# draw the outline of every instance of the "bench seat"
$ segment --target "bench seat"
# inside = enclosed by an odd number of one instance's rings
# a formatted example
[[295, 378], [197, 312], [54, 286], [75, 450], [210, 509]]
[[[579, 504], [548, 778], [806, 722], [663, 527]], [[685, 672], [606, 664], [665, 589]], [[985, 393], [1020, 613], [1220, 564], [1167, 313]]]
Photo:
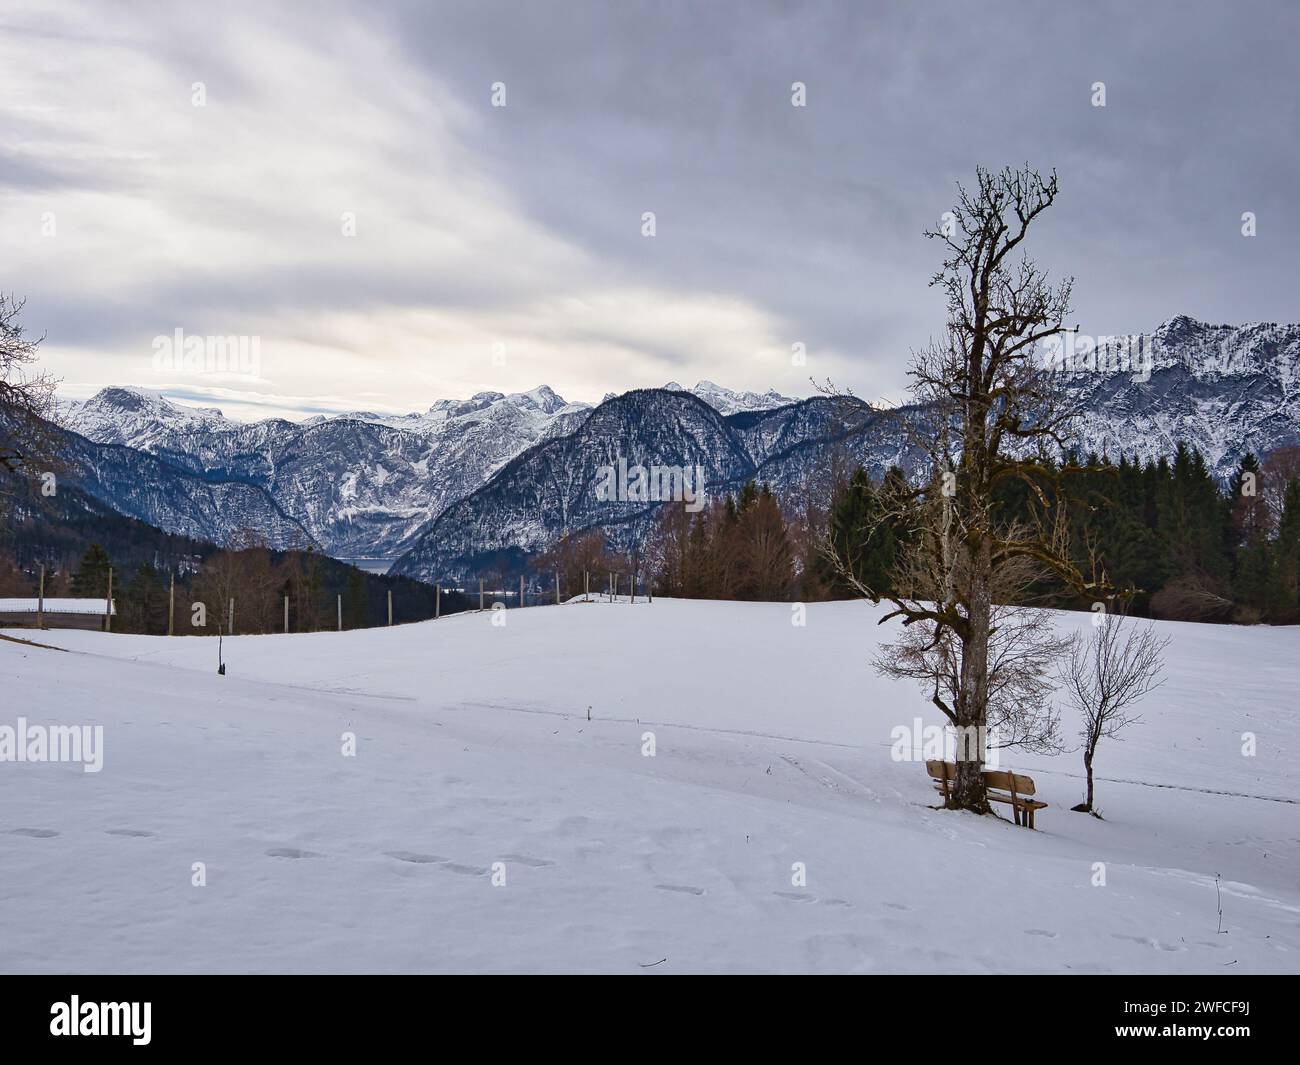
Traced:
[[[1015, 823], [1031, 829], [1035, 828], [1035, 814], [1037, 810], [1045, 808], [1049, 805], [1031, 797], [1036, 791], [1033, 779], [1023, 775], [1001, 770], [985, 770], [983, 774], [987, 797], [990, 801], [1011, 804]], [[925, 767], [934, 780], [936, 788], [946, 800], [950, 797], [950, 782], [955, 781], [957, 774], [957, 764], [936, 760], [928, 760]]]

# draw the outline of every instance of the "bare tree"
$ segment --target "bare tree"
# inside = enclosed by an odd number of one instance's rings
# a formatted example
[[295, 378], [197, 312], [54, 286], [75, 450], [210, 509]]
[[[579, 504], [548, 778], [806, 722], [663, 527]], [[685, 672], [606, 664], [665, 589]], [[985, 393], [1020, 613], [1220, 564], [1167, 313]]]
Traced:
[[[871, 600], [893, 604], [881, 621], [900, 617], [906, 629], [919, 624], [927, 647], [951, 643], [956, 678], [948, 715], [963, 733], [987, 731], [998, 585], [1000, 572], [1028, 560], [1091, 601], [1109, 601], [1115, 594], [1096, 565], [1086, 578], [1071, 559], [1063, 479], [1078, 468], [1064, 459], [1069, 450], [1064, 435], [1074, 414], [1041, 352], [1044, 344], [1061, 333], [1069, 306], [1071, 281], [1053, 285], [1022, 249], [1031, 225], [1056, 201], [1057, 180], [1027, 168], [994, 173], [980, 168], [974, 190], [958, 187], [958, 201], [939, 229], [926, 234], [944, 245], [948, 254], [932, 282], [947, 295], [948, 318], [945, 338], [913, 356], [913, 425], [929, 430], [925, 442], [931, 476], [882, 510], [878, 520], [905, 520], [913, 526], [910, 551], [925, 553], [929, 579], [887, 591], [861, 589]], [[949, 805], [989, 813], [980, 755], [962, 749]], [[999, 500], [1002, 487], [1018, 482], [1028, 490], [1029, 514], [1013, 518]]]
[[49, 421], [53, 408], [56, 380], [45, 372], [35, 370], [40, 340], [28, 340], [19, 319], [25, 301], [0, 292], [0, 509], [8, 497], [30, 492], [33, 477], [53, 467], [54, 430]]
[[1089, 639], [1076, 638], [1069, 659], [1061, 674], [1069, 701], [1082, 717], [1081, 738], [1087, 781], [1087, 800], [1072, 809], [1094, 814], [1094, 758], [1101, 737], [1117, 737], [1121, 731], [1142, 720], [1131, 711], [1134, 704], [1162, 683], [1162, 654], [1170, 638], [1157, 636], [1153, 623], [1141, 628], [1122, 615], [1099, 615]]
[[1300, 482], [1300, 445], [1285, 445], [1275, 449], [1264, 458], [1261, 469], [1262, 495], [1267, 511], [1267, 535], [1275, 537], [1283, 516], [1287, 489], [1292, 482]]
[[[1042, 568], [1023, 557], [997, 570], [992, 589], [994, 604], [990, 612], [986, 731], [975, 735], [981, 757], [989, 748], [1015, 748], [1036, 753], [1060, 752], [1059, 714], [1050, 698], [1061, 661], [1069, 654], [1073, 641], [1058, 634], [1048, 611], [1005, 605], [1026, 600], [1033, 584], [1042, 574]], [[896, 641], [883, 647], [873, 664], [879, 675], [918, 682], [955, 729], [965, 728], [956, 708], [960, 697], [962, 646], [954, 629], [923, 622], [907, 627]], [[924, 551], [908, 553], [896, 577], [908, 588], [908, 596], [937, 598], [936, 583], [942, 572], [939, 559]]]

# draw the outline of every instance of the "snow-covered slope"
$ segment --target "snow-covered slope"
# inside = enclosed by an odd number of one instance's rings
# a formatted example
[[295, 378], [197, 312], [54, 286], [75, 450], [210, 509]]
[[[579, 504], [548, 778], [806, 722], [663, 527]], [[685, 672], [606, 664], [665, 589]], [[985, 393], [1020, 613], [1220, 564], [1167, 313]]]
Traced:
[[[1005, 759], [1039, 784], [1038, 831], [930, 808], [936, 799], [921, 765], [890, 759], [891, 729], [936, 718], [921, 692], [876, 678], [867, 663], [887, 630], [866, 603], [812, 604], [801, 628], [785, 604], [626, 602], [510, 610], [501, 626], [479, 613], [390, 629], [226, 639], [227, 676], [215, 675], [216, 642], [51, 630], [39, 636], [76, 654], [0, 641], [6, 698], [0, 724], [103, 724], [103, 770], [93, 774], [71, 764], [0, 764], [0, 969], [12, 972], [220, 971], [687, 971], [1204, 972], [1295, 972], [1300, 954], [1300, 845], [1296, 831], [1300, 738], [1300, 631], [1169, 624], [1168, 682], [1142, 705], [1143, 723], [1098, 753], [1100, 821], [1068, 811], [1081, 791], [1079, 755]], [[191, 886], [194, 862], [205, 863], [206, 887]], [[345, 732], [357, 736], [356, 757], [341, 755]], [[1087, 617], [1060, 615], [1062, 628], [1087, 626]], [[806, 887], [791, 883], [796, 862], [806, 868]], [[1242, 754], [1245, 732], [1256, 736], [1257, 754]]]
[[[1180, 441], [1195, 444], [1206, 458], [1207, 466], [1222, 481], [1228, 480], [1247, 451], [1260, 456], [1282, 445], [1300, 443], [1300, 325], [1261, 323], [1236, 326], [1210, 324], [1177, 315], [1149, 335], [1112, 338], [1100, 344], [1096, 356], [1082, 356], [1076, 361], [1086, 367], [1062, 378], [1081, 403], [1083, 414], [1073, 434], [1084, 451], [1146, 460], [1171, 455]], [[1137, 352], [1150, 361], [1136, 373], [1131, 369]], [[1126, 354], [1130, 369], [1123, 369]]]

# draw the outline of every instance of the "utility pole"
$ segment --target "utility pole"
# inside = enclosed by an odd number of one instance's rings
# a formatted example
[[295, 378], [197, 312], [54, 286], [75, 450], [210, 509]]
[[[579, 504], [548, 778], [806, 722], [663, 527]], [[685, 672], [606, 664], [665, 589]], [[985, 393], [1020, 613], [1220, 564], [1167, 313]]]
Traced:
[[45, 567], [43, 563], [40, 566], [38, 602], [38, 612], [37, 623], [38, 630], [44, 629], [44, 599], [45, 577]]

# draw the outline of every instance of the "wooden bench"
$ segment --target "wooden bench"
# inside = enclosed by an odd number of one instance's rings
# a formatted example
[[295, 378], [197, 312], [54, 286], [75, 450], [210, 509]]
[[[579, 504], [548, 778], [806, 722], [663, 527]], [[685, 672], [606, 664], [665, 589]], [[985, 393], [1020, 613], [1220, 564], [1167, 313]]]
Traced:
[[[987, 797], [991, 801], [1008, 803], [1012, 806], [1015, 823], [1033, 829], [1036, 810], [1046, 808], [1048, 804], [1028, 797], [1034, 795], [1036, 790], [1032, 778], [1007, 771], [995, 770], [986, 770], [983, 774]], [[935, 782], [936, 790], [940, 791], [946, 802], [950, 796], [950, 781], [955, 781], [957, 776], [957, 764], [936, 760], [927, 760], [926, 767]]]

